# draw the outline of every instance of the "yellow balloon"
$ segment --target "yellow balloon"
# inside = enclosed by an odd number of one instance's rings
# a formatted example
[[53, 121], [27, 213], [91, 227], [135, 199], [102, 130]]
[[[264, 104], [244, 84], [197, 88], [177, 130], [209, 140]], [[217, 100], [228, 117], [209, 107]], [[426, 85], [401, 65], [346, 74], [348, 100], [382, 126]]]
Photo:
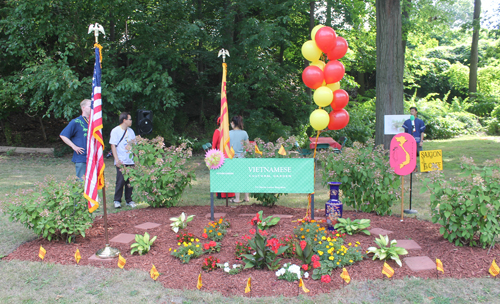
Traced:
[[312, 127], [316, 130], [321, 130], [325, 129], [328, 125], [330, 120], [328, 113], [325, 110], [321, 109], [316, 109], [311, 113], [310, 118], [310, 123]]
[[340, 89], [340, 83], [338, 82], [335, 83], [327, 84], [327, 87], [331, 89], [333, 92], [339, 89]]
[[311, 40], [309, 40], [304, 43], [301, 50], [304, 57], [308, 60], [312, 62], [318, 61], [322, 53], [322, 52], [317, 46], [315, 42]]
[[316, 25], [312, 30], [311, 33], [311, 37], [314, 42], [315, 40], [315, 36], [317, 32], [320, 28], [324, 27], [324, 25], [318, 24], [320, 25]]
[[312, 62], [311, 61], [310, 65], [316, 66], [320, 68], [322, 70], [324, 70], [325, 65], [326, 65], [324, 61], [320, 60], [316, 60], [318, 61]]
[[316, 104], [320, 107], [325, 107], [331, 104], [331, 103], [333, 99], [333, 91], [329, 88], [326, 86], [322, 86], [315, 90], [315, 91], [313, 95], [313, 99]]

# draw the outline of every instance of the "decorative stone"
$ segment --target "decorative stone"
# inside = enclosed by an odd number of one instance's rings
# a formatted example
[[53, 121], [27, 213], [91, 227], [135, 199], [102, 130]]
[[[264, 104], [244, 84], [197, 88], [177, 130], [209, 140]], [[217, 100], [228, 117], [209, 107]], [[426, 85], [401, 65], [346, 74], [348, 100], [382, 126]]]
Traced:
[[396, 246], [401, 247], [407, 250], [418, 250], [422, 249], [415, 241], [411, 240], [396, 240], [397, 242]]
[[110, 242], [118, 243], [127, 244], [127, 245], [131, 243], [135, 240], [135, 234], [131, 234], [121, 233], [110, 240]]
[[249, 214], [239, 214], [240, 217], [253, 217], [257, 214], [256, 213], [253, 213]]
[[136, 228], [145, 230], [152, 229], [156, 228], [162, 225], [160, 224], [149, 222], [144, 223], [136, 226], [134, 227]]
[[435, 262], [428, 257], [426, 256], [419, 256], [417, 257], [409, 257], [402, 259], [405, 263], [411, 270], [416, 272], [419, 271], [432, 270], [436, 270], [436, 266]]
[[[214, 219], [218, 219], [222, 217], [226, 217], [226, 213], [214, 213]], [[209, 213], [205, 215], [206, 218], [210, 218], [211, 216], [211, 214]]]
[[373, 235], [378, 237], [378, 235], [387, 235], [393, 233], [392, 231], [387, 230], [380, 228], [373, 228], [368, 231]]

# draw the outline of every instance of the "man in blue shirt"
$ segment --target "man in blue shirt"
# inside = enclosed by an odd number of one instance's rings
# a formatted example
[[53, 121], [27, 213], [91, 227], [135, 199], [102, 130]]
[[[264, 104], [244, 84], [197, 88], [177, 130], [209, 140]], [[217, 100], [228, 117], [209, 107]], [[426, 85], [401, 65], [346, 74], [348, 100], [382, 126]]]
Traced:
[[421, 150], [422, 152], [423, 141], [425, 128], [426, 128], [424, 123], [421, 119], [417, 118], [418, 112], [417, 108], [415, 107], [411, 107], [410, 110], [411, 118], [405, 121], [402, 127], [404, 128], [405, 132], [410, 134], [414, 137], [417, 144], [417, 155], [418, 157]]
[[74, 119], [64, 128], [60, 134], [60, 138], [69, 146], [74, 150], [72, 160], [75, 164], [76, 176], [81, 180], [86, 171], [87, 151], [86, 153], [87, 145], [87, 141], [88, 123], [91, 110], [90, 106], [92, 101], [88, 99], [84, 99], [80, 104], [82, 112], [81, 116]]

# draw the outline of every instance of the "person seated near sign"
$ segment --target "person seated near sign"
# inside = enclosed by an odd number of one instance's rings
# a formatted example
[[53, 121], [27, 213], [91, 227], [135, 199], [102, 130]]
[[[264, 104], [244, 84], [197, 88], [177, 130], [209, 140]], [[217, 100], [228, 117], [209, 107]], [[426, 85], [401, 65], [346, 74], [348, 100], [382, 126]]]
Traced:
[[[212, 142], [212, 148], [215, 149], [220, 150], [220, 140], [222, 128], [221, 125], [221, 118], [219, 115], [216, 121], [218, 127], [214, 132]], [[233, 193], [216, 193], [216, 197], [219, 199], [226, 198], [226, 197], [231, 198], [235, 196], [235, 194]]]
[[[232, 117], [230, 125], [232, 129], [229, 133], [230, 139], [230, 145], [233, 149], [235, 153], [235, 157], [240, 158], [244, 158], [244, 154], [245, 152], [244, 147], [244, 143], [249, 144], [249, 138], [247, 132], [243, 130], [243, 117], [239, 115]], [[240, 203], [240, 193], [236, 193], [235, 198], [231, 201], [235, 203]], [[245, 197], [244, 201], [247, 202], [249, 201], [249, 193], [245, 193]]]
[[417, 118], [418, 112], [417, 107], [411, 107], [410, 110], [411, 117], [403, 123], [403, 127], [406, 133], [410, 134], [414, 137], [417, 144], [417, 157], [418, 157], [423, 146], [424, 130], [425, 132], [426, 127], [424, 123], [421, 119]]

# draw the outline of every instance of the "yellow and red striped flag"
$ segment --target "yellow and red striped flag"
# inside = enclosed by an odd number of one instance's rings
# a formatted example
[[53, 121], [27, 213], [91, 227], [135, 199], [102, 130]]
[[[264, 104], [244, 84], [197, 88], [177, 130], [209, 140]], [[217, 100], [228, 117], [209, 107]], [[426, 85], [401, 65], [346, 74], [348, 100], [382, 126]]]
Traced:
[[74, 255], [75, 259], [77, 263], [78, 264], [81, 259], [81, 255], [78, 248], [77, 249]]
[[41, 245], [39, 251], [38, 257], [39, 255], [39, 258], [43, 260], [46, 254], [46, 251]]
[[304, 283], [303, 282], [302, 277], [299, 281], [299, 287], [302, 287], [302, 290], [306, 293], [310, 292], [308, 291], [310, 290], [306, 288]]
[[119, 254], [117, 266], [122, 269], [123, 269], [126, 263], [126, 259], [121, 256], [121, 254]]
[[89, 121], [87, 139], [87, 162], [85, 178], [84, 196], [88, 201], [88, 207], [90, 214], [99, 207], [98, 190], [102, 189], [104, 185], [104, 171], [105, 167], [103, 155], [104, 144], [103, 140], [102, 131], [103, 126], [102, 119], [101, 79], [101, 64], [100, 66], [101, 56], [100, 50], [102, 47], [95, 43], [95, 59], [94, 70], [92, 86], [91, 111]]
[[345, 268], [343, 268], [343, 270], [341, 274], [340, 275], [341, 278], [348, 284], [349, 284], [351, 279], [350, 276]]
[[389, 278], [393, 277], [394, 271], [385, 261], [383, 267], [382, 272], [382, 274], [384, 274]]
[[197, 289], [201, 289], [203, 285], [202, 283], [201, 272], [198, 277], [197, 284]]
[[255, 144], [255, 153], [261, 155], [263, 154], [259, 149], [257, 144]]
[[436, 258], [436, 267], [437, 271], [442, 271], [440, 272], [444, 273], [444, 270], [442, 262], [440, 261], [441, 260]]
[[234, 150], [230, 146], [229, 127], [228, 104], [227, 102], [226, 87], [227, 63], [222, 64], [223, 69], [223, 73], [221, 91], [221, 106], [220, 110], [221, 124], [220, 149], [224, 153], [224, 157], [232, 159], [234, 156]]
[[245, 289], [245, 293], [249, 293], [251, 290], [251, 277], [249, 277], [247, 281], [247, 283]]
[[279, 150], [278, 153], [279, 154], [284, 156], [287, 155], [286, 151], [283, 146], [284, 145], [281, 145]]
[[492, 276], [496, 276], [500, 273], [500, 269], [497, 264], [496, 265], [495, 259], [494, 259], [489, 269], [489, 272]]
[[150, 271], [150, 275], [152, 279], [156, 281], [159, 276], [159, 274], [156, 268], [153, 263], [151, 270]]

